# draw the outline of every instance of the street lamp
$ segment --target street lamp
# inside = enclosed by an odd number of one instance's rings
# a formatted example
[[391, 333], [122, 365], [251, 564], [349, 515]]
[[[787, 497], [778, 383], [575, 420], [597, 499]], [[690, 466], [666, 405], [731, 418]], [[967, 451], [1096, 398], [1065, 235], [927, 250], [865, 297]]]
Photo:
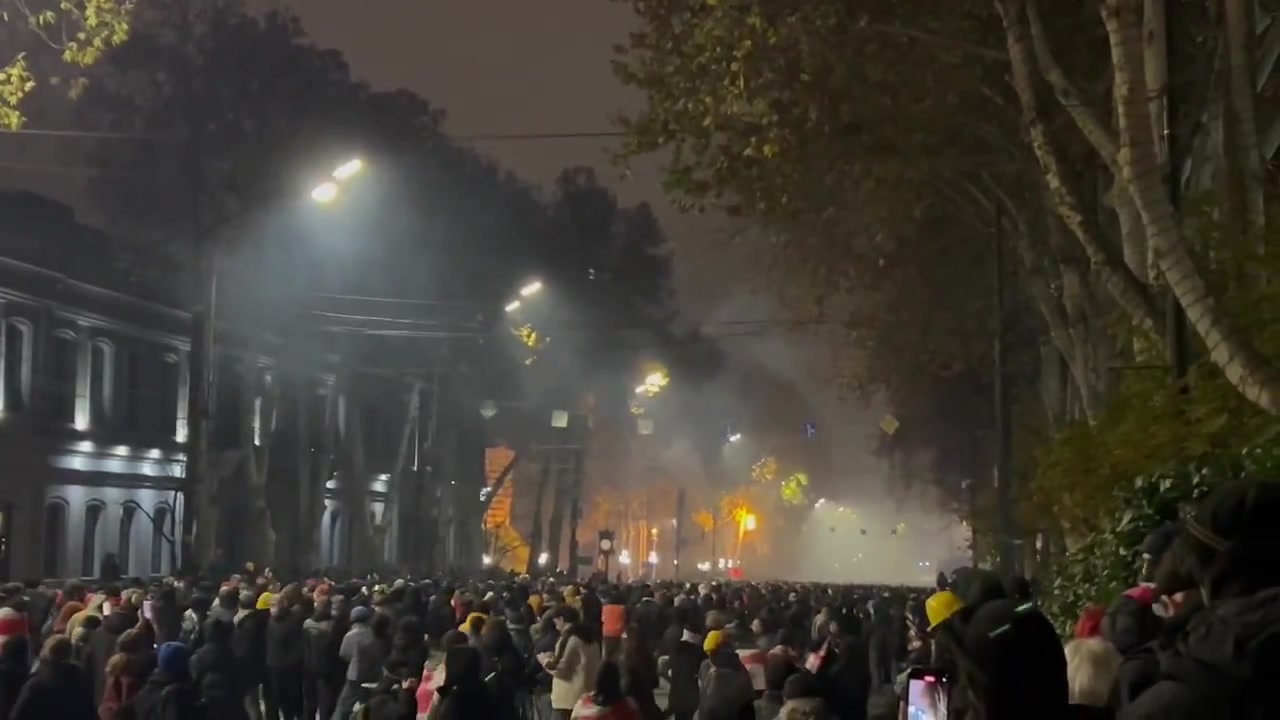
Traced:
[[757, 527], [757, 516], [753, 513], [747, 513], [744, 517], [743, 522], [743, 526], [746, 531], [755, 531]]
[[727, 441], [730, 443], [737, 443], [742, 439], [742, 435], [740, 433], [734, 432], [727, 437]]
[[540, 292], [543, 286], [542, 281], [532, 281], [524, 286], [519, 290], [519, 294], [523, 297], [529, 297]]
[[345, 180], [357, 174], [363, 170], [364, 164], [360, 158], [354, 158], [336, 167], [332, 174], [333, 178], [340, 181]]
[[311, 193], [311, 197], [313, 201], [319, 204], [327, 204], [336, 199], [339, 193], [339, 188], [337, 183], [333, 181], [325, 181], [314, 188]]
[[339, 195], [341, 183], [360, 173], [364, 167], [364, 161], [359, 158], [353, 158], [337, 166], [330, 174], [330, 178], [317, 185], [311, 192], [311, 199], [318, 204], [328, 204], [334, 201]]
[[505, 312], [510, 313], [514, 312], [520, 308], [522, 304], [520, 300], [513, 300], [504, 307]]

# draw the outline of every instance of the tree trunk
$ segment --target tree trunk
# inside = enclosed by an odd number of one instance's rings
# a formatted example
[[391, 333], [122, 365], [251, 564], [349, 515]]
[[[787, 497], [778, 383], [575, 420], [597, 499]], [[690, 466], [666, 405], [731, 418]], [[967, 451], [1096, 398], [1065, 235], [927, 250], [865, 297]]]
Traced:
[[343, 442], [344, 464], [340, 486], [343, 500], [342, 508], [347, 520], [348, 548], [345, 556], [350, 569], [358, 572], [369, 568], [375, 557], [375, 543], [369, 518], [368, 497], [368, 478], [364, 453], [361, 405], [348, 394]]
[[295, 535], [295, 557], [301, 561], [304, 569], [309, 570], [326, 564], [320, 556], [320, 526], [324, 513], [327, 482], [332, 474], [338, 389], [336, 382], [328, 383], [321, 407], [319, 443], [313, 447], [311, 427], [316, 391], [308, 377], [299, 374], [295, 386], [297, 409], [296, 417], [298, 442], [296, 447], [297, 459], [299, 514]]
[[381, 556], [384, 561], [391, 562], [391, 549], [388, 545], [388, 539], [395, 539], [398, 543], [398, 538], [393, 538], [392, 530], [395, 525], [394, 520], [401, 512], [401, 504], [403, 497], [404, 475], [413, 448], [419, 413], [422, 382], [413, 381], [406, 397], [406, 411], [394, 468], [390, 476], [387, 492], [388, 501], [384, 508], [382, 520], [376, 534], [382, 544]]
[[[556, 461], [553, 467], [551, 484], [552, 496], [552, 503], [549, 521], [547, 550], [550, 556], [549, 567], [553, 569], [562, 568], [559, 564], [565, 521], [565, 511], [570, 495], [566, 486], [563, 462]], [[557, 454], [562, 454], [563, 450], [557, 450]]]
[[249, 513], [245, 530], [249, 537], [248, 545], [254, 553], [252, 560], [259, 565], [274, 562], [276, 535], [266, 494], [271, 442], [273, 438], [276, 390], [276, 384], [270, 374], [260, 377], [256, 361], [246, 361], [243, 370], [240, 401], [241, 421], [240, 445], [245, 459], [244, 465]]
[[1166, 189], [1149, 129], [1150, 124], [1144, 79], [1141, 72], [1142, 52], [1140, 21], [1140, 0], [1107, 0], [1103, 5], [1103, 17], [1109, 35], [1114, 72], [1117, 115], [1120, 129], [1122, 173], [1141, 216], [1161, 271], [1171, 291], [1185, 311], [1190, 324], [1204, 342], [1210, 359], [1223, 373], [1227, 380], [1249, 400], [1271, 413], [1280, 412], [1280, 376], [1265, 356], [1228, 322], [1195, 264]]
[[1025, 0], [997, 0], [996, 6], [1002, 17], [1011, 67], [1011, 78], [1019, 100], [1030, 143], [1040, 163], [1055, 210], [1082, 246], [1104, 285], [1129, 316], [1139, 331], [1153, 337], [1160, 337], [1161, 317], [1145, 286], [1129, 271], [1122, 258], [1099, 237], [1095, 224], [1086, 216], [1080, 192], [1070, 184], [1037, 106], [1033, 50], [1025, 10]]
[[1261, 252], [1265, 227], [1264, 160], [1260, 146], [1255, 100], [1253, 0], [1223, 0], [1228, 72], [1227, 85], [1227, 131], [1233, 156], [1230, 165], [1240, 175], [1235, 185], [1243, 194], [1240, 204], [1244, 212], [1244, 230], [1254, 246]]
[[535, 501], [533, 513], [533, 526], [530, 533], [530, 559], [525, 573], [532, 574], [539, 570], [537, 563], [543, 551], [543, 520], [544, 500], [549, 488], [552, 473], [549, 456], [544, 452], [542, 460], [539, 480], [535, 492]]

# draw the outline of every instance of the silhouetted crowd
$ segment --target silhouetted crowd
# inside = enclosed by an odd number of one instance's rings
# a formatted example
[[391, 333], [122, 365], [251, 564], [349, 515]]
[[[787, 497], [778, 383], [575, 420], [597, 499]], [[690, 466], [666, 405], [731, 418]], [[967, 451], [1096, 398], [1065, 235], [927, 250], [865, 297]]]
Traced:
[[0, 720], [432, 720], [601, 718], [608, 720], [797, 720], [1075, 718], [1276, 718], [1280, 709], [1266, 685], [1280, 662], [1280, 483], [1238, 483], [1217, 489], [1185, 521], [1158, 529], [1140, 550], [1145, 563], [1136, 585], [1107, 605], [1086, 609], [1066, 647], [1039, 608], [1030, 582], [979, 569], [960, 569], [931, 589], [776, 582], [629, 583], [520, 576], [336, 581], [323, 577], [290, 582], [250, 571], [218, 581], [197, 576], [90, 586], [73, 581], [58, 589], [31, 583], [0, 588]]

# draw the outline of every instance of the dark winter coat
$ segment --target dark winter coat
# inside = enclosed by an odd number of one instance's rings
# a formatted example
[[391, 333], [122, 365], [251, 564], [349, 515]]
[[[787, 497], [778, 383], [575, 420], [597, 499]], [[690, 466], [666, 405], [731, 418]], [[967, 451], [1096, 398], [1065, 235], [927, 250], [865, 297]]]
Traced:
[[158, 669], [148, 680], [140, 693], [121, 710], [121, 720], [212, 720], [223, 717], [215, 715], [201, 703], [198, 691], [188, 679], [175, 679]]
[[9, 714], [23, 687], [30, 677], [30, 663], [27, 654], [28, 644], [10, 640], [0, 646], [0, 718], [9, 718]]
[[9, 715], [10, 720], [97, 720], [97, 712], [90, 684], [82, 668], [71, 663], [42, 663], [23, 687]]
[[240, 667], [242, 680], [246, 687], [252, 687], [264, 682], [266, 671], [266, 649], [267, 627], [270, 618], [268, 610], [253, 610], [247, 612], [236, 620], [233, 634], [232, 647]]
[[286, 669], [302, 669], [304, 664], [304, 636], [303, 625], [306, 618], [300, 610], [295, 608], [271, 615], [266, 631], [265, 665], [270, 670]]
[[755, 720], [754, 700], [755, 696], [751, 678], [736, 652], [728, 648], [719, 648], [708, 656], [710, 667], [706, 674], [699, 707], [699, 720]]
[[676, 644], [675, 649], [669, 657], [667, 673], [669, 682], [668, 709], [673, 712], [690, 713], [697, 710], [700, 702], [699, 672], [703, 662], [707, 659], [702, 647], [696, 643], [682, 640]]
[[1122, 720], [1177, 720], [1181, 718], [1224, 718], [1243, 719], [1280, 717], [1280, 697], [1274, 690], [1276, 672], [1280, 667], [1280, 588], [1273, 588], [1250, 596], [1222, 601], [1206, 608], [1195, 616], [1177, 639], [1174, 648], [1159, 657], [1159, 679], [1118, 714]]
[[95, 708], [101, 700], [105, 690], [105, 668], [108, 660], [116, 654], [116, 648], [119, 636], [138, 625], [138, 614], [131, 612], [126, 612], [117, 609], [104, 619], [101, 626], [92, 632], [89, 638], [84, 659], [84, 666], [89, 675], [92, 687]]
[[231, 644], [231, 626], [221, 620], [211, 619], [206, 622], [205, 643], [190, 659], [190, 670], [193, 684], [204, 705], [218, 717], [232, 719], [242, 717], [245, 713], [242, 701], [246, 690], [239, 665]]
[[308, 674], [323, 677], [328, 677], [334, 674], [338, 662], [333, 635], [334, 620], [330, 619], [319, 620], [309, 618], [303, 622], [304, 668]]

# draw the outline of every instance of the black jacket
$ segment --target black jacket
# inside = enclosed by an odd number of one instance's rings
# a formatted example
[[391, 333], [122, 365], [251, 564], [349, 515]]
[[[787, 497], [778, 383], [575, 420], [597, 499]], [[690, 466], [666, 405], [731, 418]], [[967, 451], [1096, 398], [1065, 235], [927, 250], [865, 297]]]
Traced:
[[1222, 601], [1206, 608], [1195, 616], [1177, 639], [1172, 650], [1160, 655], [1158, 681], [1121, 710], [1121, 720], [1176, 720], [1180, 718], [1224, 718], [1243, 719], [1280, 717], [1280, 696], [1274, 692], [1275, 675], [1280, 668], [1280, 588], [1273, 588], [1250, 596]]
[[81, 667], [70, 663], [42, 664], [23, 687], [7, 719], [9, 720], [97, 720], [96, 704], [92, 695], [92, 688]]
[[243, 680], [248, 687], [261, 683], [265, 676], [265, 663], [267, 628], [270, 613], [266, 610], [253, 610], [236, 620], [233, 633], [232, 646], [241, 669]]
[[105, 668], [108, 660], [115, 654], [118, 639], [124, 632], [137, 626], [138, 622], [137, 614], [115, 610], [103, 620], [102, 625], [90, 635], [87, 645], [84, 666], [90, 677], [95, 707], [100, 702], [105, 690]]
[[156, 670], [136, 697], [122, 708], [120, 716], [122, 720], [212, 720], [223, 716], [213, 714], [200, 700], [198, 691], [188, 679], [173, 679], [162, 671]]
[[678, 713], [690, 713], [697, 710], [700, 702], [699, 672], [706, 656], [701, 646], [695, 643], [681, 640], [669, 657], [667, 671], [669, 683], [668, 710]]
[[304, 665], [304, 639], [303, 624], [306, 617], [299, 609], [295, 608], [271, 616], [267, 625], [266, 638], [265, 665], [269, 669], [302, 669]]

